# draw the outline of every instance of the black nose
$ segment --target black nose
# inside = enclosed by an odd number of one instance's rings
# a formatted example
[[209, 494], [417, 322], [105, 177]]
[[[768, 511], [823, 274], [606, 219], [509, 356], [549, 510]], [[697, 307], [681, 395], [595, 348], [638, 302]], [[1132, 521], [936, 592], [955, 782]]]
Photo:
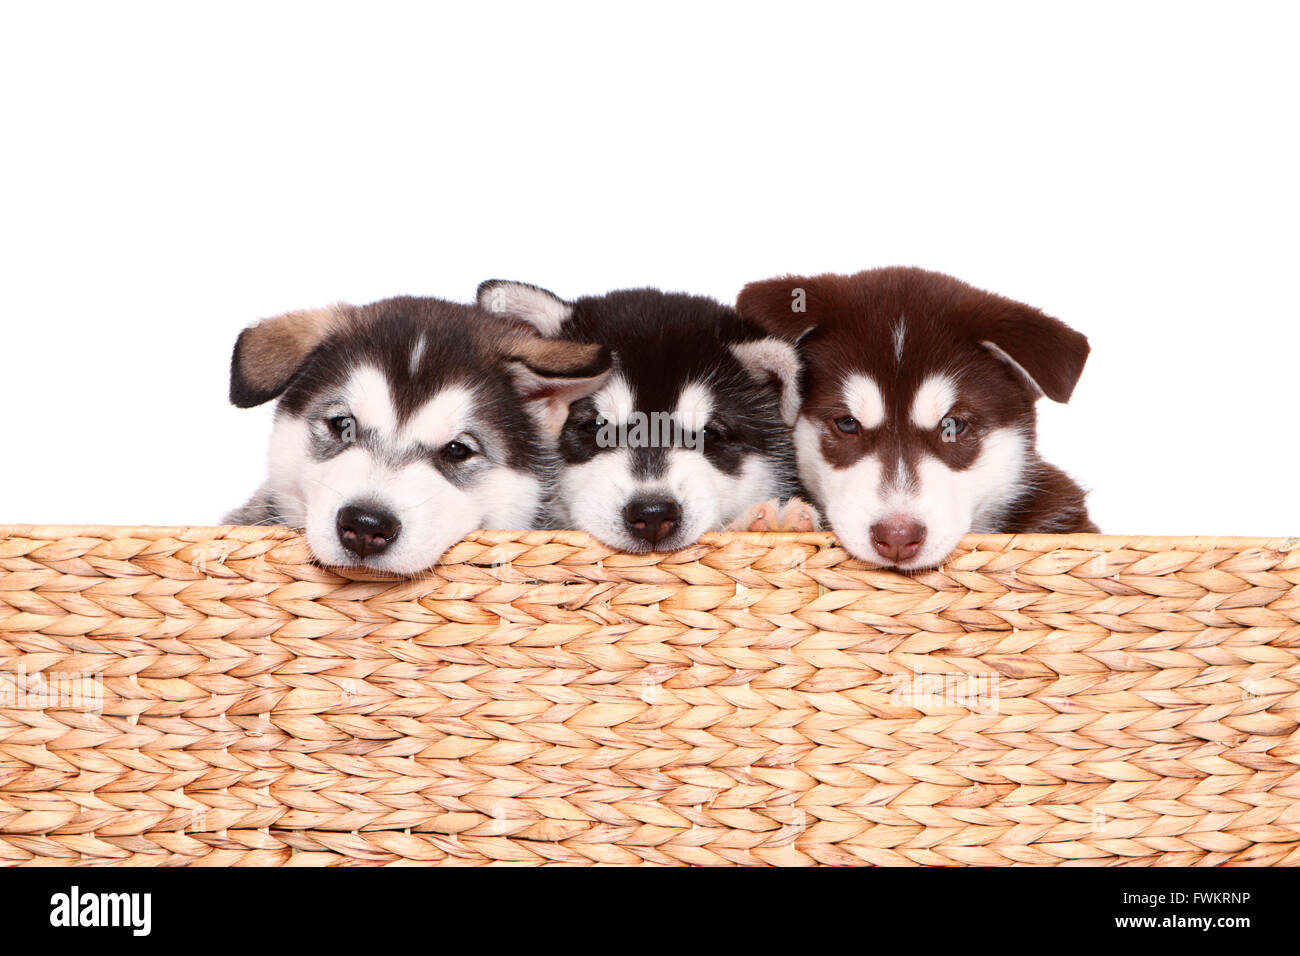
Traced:
[[661, 499], [634, 499], [624, 509], [623, 513], [627, 530], [633, 537], [645, 540], [653, 545], [670, 535], [681, 518], [681, 510], [679, 504], [673, 499], [663, 498]]
[[339, 539], [344, 548], [361, 558], [383, 553], [397, 536], [401, 526], [397, 518], [390, 512], [373, 506], [347, 505], [338, 512], [336, 526]]

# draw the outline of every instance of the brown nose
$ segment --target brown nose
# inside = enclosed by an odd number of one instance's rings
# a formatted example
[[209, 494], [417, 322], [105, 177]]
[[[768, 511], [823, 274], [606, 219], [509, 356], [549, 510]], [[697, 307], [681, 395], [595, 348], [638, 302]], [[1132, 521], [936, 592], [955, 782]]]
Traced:
[[872, 525], [870, 529], [872, 543], [877, 553], [889, 561], [896, 564], [912, 560], [918, 553], [924, 541], [926, 532], [924, 525], [906, 516], [895, 515]]

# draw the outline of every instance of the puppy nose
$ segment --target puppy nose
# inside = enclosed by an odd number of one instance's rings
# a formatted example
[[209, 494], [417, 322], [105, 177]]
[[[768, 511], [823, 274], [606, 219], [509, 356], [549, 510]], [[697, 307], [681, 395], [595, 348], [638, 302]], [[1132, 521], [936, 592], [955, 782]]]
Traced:
[[897, 515], [873, 524], [870, 529], [872, 544], [879, 555], [896, 564], [912, 560], [918, 554], [925, 539], [926, 529], [921, 523], [905, 516]]
[[623, 513], [627, 530], [634, 537], [647, 541], [653, 545], [670, 534], [681, 518], [680, 506], [675, 500], [668, 498], [661, 499], [634, 499], [624, 509]]
[[361, 558], [383, 553], [399, 533], [401, 524], [391, 512], [371, 506], [347, 505], [338, 512], [336, 526], [339, 539], [344, 548]]

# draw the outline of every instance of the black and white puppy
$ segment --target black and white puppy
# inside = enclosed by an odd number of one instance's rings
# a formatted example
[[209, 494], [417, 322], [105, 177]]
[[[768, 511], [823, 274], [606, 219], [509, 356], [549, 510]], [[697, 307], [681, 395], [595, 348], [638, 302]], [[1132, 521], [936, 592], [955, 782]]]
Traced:
[[746, 319], [798, 343], [804, 369], [795, 435], [800, 477], [844, 546], [862, 560], [909, 570], [936, 566], [967, 532], [1094, 532], [1080, 486], [1035, 453], [1037, 397], [1067, 402], [1090, 354], [1086, 337], [1026, 304], [975, 288], [950, 276], [914, 268], [882, 268], [849, 275], [789, 276], [749, 284], [741, 291], [736, 308]]
[[343, 305], [289, 313], [257, 323], [240, 334], [231, 361], [230, 401], [238, 407], [256, 406], [278, 397], [269, 454], [268, 478], [252, 499], [225, 519], [234, 524], [284, 524], [304, 529], [315, 558], [329, 565], [357, 565], [406, 575], [429, 568], [451, 544], [478, 528], [531, 528], [539, 525], [556, 460], [537, 422], [601, 385], [610, 369], [610, 353], [599, 345], [543, 339], [531, 327], [466, 306], [429, 298], [401, 297], [359, 307]]
[[744, 323], [732, 308], [709, 298], [642, 288], [565, 301], [545, 289], [521, 282], [490, 280], [478, 287], [478, 304], [488, 312], [527, 321], [542, 334], [607, 346], [614, 355], [614, 370], [590, 395], [578, 397], [550, 423], [562, 463], [555, 493], [555, 521], [588, 532], [610, 546], [632, 552], [676, 550], [695, 542], [704, 531], [752, 528], [754, 504], [791, 496], [795, 483], [789, 425], [797, 409], [797, 358], [792, 345]]

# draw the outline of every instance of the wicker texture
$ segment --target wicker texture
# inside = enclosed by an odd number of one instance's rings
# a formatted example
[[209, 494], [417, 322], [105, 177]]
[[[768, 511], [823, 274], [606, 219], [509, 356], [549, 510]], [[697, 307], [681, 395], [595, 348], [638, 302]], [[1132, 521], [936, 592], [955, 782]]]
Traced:
[[455, 547], [434, 574], [412, 581], [314, 566], [301, 537], [280, 528], [0, 527], [0, 681], [67, 672], [102, 676], [101, 711], [0, 699], [0, 863], [15, 865], [630, 864], [1300, 864], [1300, 546], [1293, 540], [1028, 536], [971, 536], [940, 570], [909, 577], [865, 567], [823, 534], [720, 534], [675, 555], [616, 554], [579, 532], [480, 532]]

